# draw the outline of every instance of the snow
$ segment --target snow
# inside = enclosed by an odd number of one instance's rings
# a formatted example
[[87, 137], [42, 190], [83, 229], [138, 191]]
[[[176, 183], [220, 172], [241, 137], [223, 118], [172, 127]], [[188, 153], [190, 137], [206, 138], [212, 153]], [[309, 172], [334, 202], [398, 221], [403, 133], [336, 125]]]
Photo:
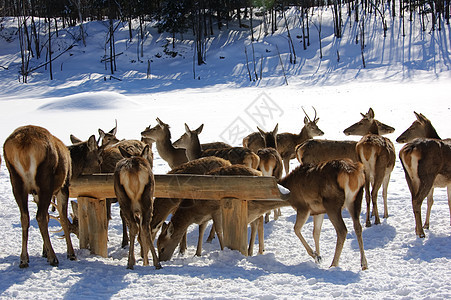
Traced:
[[[127, 27], [117, 32], [118, 69], [112, 79], [101, 61], [106, 28], [101, 21], [87, 23], [87, 48], [77, 45], [54, 63], [54, 81], [49, 80], [48, 70], [40, 69], [33, 73], [27, 84], [18, 82], [19, 48], [13, 34], [11, 43], [0, 37], [0, 64], [8, 69], [0, 68], [0, 138], [1, 144], [16, 127], [29, 124], [43, 126], [67, 144], [71, 133], [84, 140], [99, 129], [110, 130], [117, 118], [119, 138], [139, 139], [141, 131], [158, 117], [171, 126], [173, 141], [183, 133], [185, 121], [192, 129], [204, 123], [201, 142], [222, 140], [240, 146], [241, 140], [234, 133], [246, 134], [257, 127], [271, 130], [278, 121], [280, 132], [299, 132], [303, 125], [303, 107], [312, 119], [314, 106], [320, 119], [318, 124], [327, 139], [359, 139], [344, 136], [343, 129], [360, 120], [360, 114], [372, 107], [378, 120], [396, 128], [395, 132], [386, 136], [393, 141], [416, 119], [412, 111], [420, 112], [430, 119], [442, 138], [450, 137], [451, 94], [450, 27], [444, 24], [442, 31], [421, 31], [418, 25], [407, 26], [407, 37], [402, 37], [398, 20], [390, 20], [387, 38], [383, 38], [378, 25], [367, 28], [366, 68], [361, 67], [360, 46], [354, 44], [356, 25], [345, 21], [345, 35], [340, 41], [333, 37], [329, 11], [325, 10], [323, 16], [323, 60], [318, 59], [317, 33], [312, 26], [311, 45], [305, 52], [298, 40], [296, 46], [297, 64], [290, 64], [284, 25], [275, 35], [262, 36], [254, 43], [257, 58], [263, 57], [262, 79], [249, 82], [243, 48], [251, 52], [248, 30], [234, 28], [218, 33], [208, 41], [207, 64], [196, 68], [196, 80], [192, 70], [192, 46], [189, 40], [179, 41], [175, 49], [179, 54], [173, 59], [162, 52], [168, 37], [150, 26], [145, 45], [145, 56], [138, 60], [135, 40], [129, 43]], [[3, 160], [0, 169], [0, 270], [0, 298], [41, 299], [51, 297], [56, 299], [153, 298], [274, 299], [278, 298], [439, 299], [451, 298], [451, 234], [446, 189], [435, 189], [430, 228], [423, 239], [416, 238], [410, 195], [398, 157], [388, 188], [389, 219], [381, 219], [382, 224], [363, 229], [363, 241], [369, 269], [361, 272], [356, 238], [348, 211], [343, 212], [348, 233], [338, 268], [329, 268], [335, 248], [336, 234], [326, 215], [321, 235], [321, 263], [315, 264], [294, 233], [295, 211], [290, 207], [283, 208], [279, 220], [265, 224], [265, 255], [246, 257], [231, 249], [220, 250], [217, 238], [210, 244], [204, 243], [202, 257], [194, 257], [198, 229], [194, 225], [189, 228], [187, 254], [162, 263], [163, 270], [143, 266], [140, 258], [134, 270], [126, 270], [128, 248], [121, 249], [122, 230], [118, 205], [113, 206], [113, 218], [109, 225], [108, 258], [97, 257], [78, 247], [78, 238], [71, 236], [76, 249], [77, 261], [67, 260], [65, 242], [51, 232], [51, 240], [60, 262], [59, 267], [51, 267], [41, 255], [42, 241], [35, 217], [37, 207], [31, 200], [29, 205], [31, 221], [28, 240], [30, 268], [19, 269], [21, 241], [20, 214], [11, 191], [8, 172]], [[163, 175], [170, 169], [154, 149], [154, 173]], [[313, 246], [311, 217], [303, 229], [304, 238]], [[61, 29], [58, 52], [73, 42]], [[285, 84], [275, 45], [280, 49], [289, 85]], [[16, 23], [11, 19], [4, 19], [3, 37]], [[147, 59], [151, 60], [151, 78], [146, 75]], [[51, 219], [50, 230], [58, 230], [58, 224]], [[362, 226], [367, 207], [363, 204], [361, 219]], [[292, 37], [300, 34], [299, 29], [291, 29]], [[298, 18], [293, 10], [288, 16], [292, 20]], [[425, 200], [421, 209], [424, 220], [426, 208]], [[299, 163], [291, 160], [292, 169]], [[337, 49], [340, 53], [340, 63], [336, 57]], [[397, 153], [402, 145], [395, 143]], [[379, 208], [383, 202], [379, 193]]]

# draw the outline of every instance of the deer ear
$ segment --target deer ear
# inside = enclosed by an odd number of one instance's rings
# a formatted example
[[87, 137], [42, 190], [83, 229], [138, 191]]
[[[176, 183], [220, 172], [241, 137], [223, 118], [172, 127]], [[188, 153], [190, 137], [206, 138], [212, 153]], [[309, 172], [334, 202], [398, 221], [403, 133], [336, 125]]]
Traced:
[[160, 126], [163, 126], [164, 124], [157, 116], [156, 120]]
[[115, 136], [117, 132], [117, 119], [115, 119], [115, 127], [109, 131], [109, 133]]
[[278, 123], [277, 123], [273, 131], [273, 134], [276, 135], [278, 131]]
[[94, 151], [98, 150], [98, 145], [94, 135], [92, 135], [88, 140], [87, 142], [88, 148], [90, 151]]
[[122, 157], [126, 158], [130, 158], [132, 155], [122, 147], [118, 147], [119, 150], [122, 156]]
[[418, 121], [421, 122], [422, 120], [421, 114], [418, 114], [418, 113], [414, 111], [414, 113]]
[[202, 132], [204, 124], [202, 124], [195, 130], [197, 134], [200, 134]]
[[82, 142], [80, 139], [71, 134], [70, 137], [70, 141], [71, 139], [72, 144], [74, 144]]
[[140, 156], [146, 159], [150, 158], [149, 157], [149, 149], [150, 149], [149, 145], [146, 145], [142, 151]]
[[166, 223], [163, 223], [160, 236], [162, 237], [169, 238], [171, 237], [174, 231], [174, 228], [172, 222], [169, 222], [169, 224], [165, 222]]
[[372, 108], [370, 107], [368, 112], [367, 115], [370, 119], [374, 119], [374, 112]]
[[308, 118], [306, 117], [304, 117], [304, 124], [308, 124]]
[[102, 129], [99, 128], [98, 131], [100, 139], [103, 139], [101, 138], [105, 137], [106, 134], [105, 133]]
[[265, 132], [260, 128], [257, 126], [258, 131], [260, 132], [261, 136], [265, 136], [266, 134], [266, 132]]

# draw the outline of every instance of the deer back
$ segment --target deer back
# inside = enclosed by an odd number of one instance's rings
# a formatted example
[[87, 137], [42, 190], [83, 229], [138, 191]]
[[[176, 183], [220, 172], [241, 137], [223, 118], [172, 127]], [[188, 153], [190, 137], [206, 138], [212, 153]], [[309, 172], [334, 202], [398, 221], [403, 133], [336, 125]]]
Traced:
[[[120, 147], [130, 153], [136, 155], [140, 154], [146, 146], [144, 142], [137, 140], [123, 140], [111, 145], [106, 147], [101, 153], [102, 160], [101, 167], [101, 173], [113, 173], [115, 169], [117, 162], [124, 158], [120, 151]], [[153, 154], [151, 149], [149, 145], [149, 151], [147, 157], [149, 161], [151, 168], [153, 167]]]
[[253, 152], [250, 149], [242, 147], [231, 147], [233, 148], [213, 149], [206, 150], [202, 152], [202, 157], [214, 156], [229, 160], [233, 164], [242, 164], [251, 168], [257, 169], [259, 164], [259, 157]]
[[114, 174], [114, 189], [122, 211], [126, 214], [123, 215], [133, 216], [142, 218], [144, 216], [151, 216], [153, 208], [154, 176], [147, 155], [150, 147], [147, 144], [139, 156], [133, 155], [129, 153], [124, 149], [120, 148], [122, 154], [124, 158], [118, 162]]
[[296, 157], [298, 161], [302, 164], [316, 164], [330, 160], [348, 158], [354, 161], [358, 161], [357, 153], [355, 148], [357, 143], [356, 141], [338, 141], [330, 140], [310, 139], [301, 144], [296, 147]]
[[278, 181], [282, 177], [283, 167], [282, 159], [279, 153], [273, 148], [264, 148], [259, 150], [258, 150], [257, 154], [260, 158], [259, 169], [264, 176], [274, 176]]
[[[279, 182], [283, 186], [290, 190], [289, 202], [296, 210], [310, 210], [312, 215], [327, 213], [324, 205], [329, 205], [337, 210], [341, 210], [347, 199], [351, 200], [362, 188], [365, 181], [362, 164], [358, 162], [353, 162], [347, 158], [340, 160], [334, 160], [318, 164], [319, 165], [306, 164], [299, 166]], [[322, 199], [339, 199], [332, 203], [324, 203]]]
[[[71, 175], [71, 155], [67, 148], [62, 141], [55, 137], [47, 130], [41, 127], [29, 125], [17, 128], [6, 140], [4, 144], [4, 158], [8, 169], [11, 175], [13, 189], [16, 182], [12, 177], [19, 176], [22, 182], [24, 190], [29, 194], [36, 193], [42, 188], [50, 188], [52, 193], [55, 194], [67, 183]], [[51, 187], [45, 186], [48, 183], [53, 183]]]

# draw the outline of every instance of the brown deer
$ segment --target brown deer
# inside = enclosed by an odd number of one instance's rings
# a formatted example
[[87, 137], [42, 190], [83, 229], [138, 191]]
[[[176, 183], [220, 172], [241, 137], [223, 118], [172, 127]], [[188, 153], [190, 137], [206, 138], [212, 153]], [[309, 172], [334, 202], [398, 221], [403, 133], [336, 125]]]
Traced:
[[158, 118], [157, 119], [158, 124], [152, 128], [148, 127], [143, 131], [141, 133], [142, 137], [150, 140], [156, 143], [156, 148], [161, 158], [165, 160], [169, 165], [171, 169], [172, 169], [188, 161], [186, 154], [184, 149], [178, 149], [173, 146], [171, 142], [171, 136], [170, 129], [169, 125], [164, 123]]
[[185, 132], [178, 140], [174, 142], [174, 146], [186, 150], [186, 155], [189, 161], [195, 159], [202, 157], [214, 156], [222, 158], [228, 160], [233, 164], [242, 164], [254, 169], [258, 169], [259, 160], [258, 156], [247, 148], [239, 147], [235, 147], [216, 149], [212, 149], [202, 150], [198, 135], [202, 132], [203, 124], [195, 130], [191, 130], [186, 123], [185, 126]]
[[[80, 174], [83, 170], [82, 161], [76, 161], [79, 155], [87, 154], [82, 151], [75, 151], [80, 147], [74, 147], [70, 150], [57, 138], [44, 128], [36, 126], [28, 125], [16, 129], [6, 140], [4, 144], [4, 157], [10, 176], [14, 196], [21, 212], [22, 238], [22, 249], [19, 267], [24, 268], [29, 266], [29, 258], [27, 249], [28, 237], [28, 230], [30, 222], [28, 210], [28, 194], [32, 194], [38, 206], [36, 217], [44, 243], [43, 255], [52, 266], [57, 266], [59, 262], [51, 244], [48, 229], [49, 216], [48, 211], [53, 195], [58, 195], [58, 208], [67, 246], [67, 257], [72, 260], [76, 259], [70, 236], [69, 223], [67, 216], [67, 210], [69, 190], [69, 183], [72, 174]], [[91, 136], [91, 140], [96, 145], [95, 138]], [[85, 155], [83, 162], [87, 161]], [[97, 161], [97, 168], [100, 162]]]
[[375, 114], [372, 108], [369, 108], [369, 111], [365, 114], [361, 113], [362, 119], [358, 122], [345, 129], [343, 132], [346, 136], [352, 135], [363, 136], [367, 134], [372, 126], [372, 123], [375, 122], [377, 126], [380, 135], [384, 135], [393, 133], [396, 129], [375, 119], [374, 118]]
[[[304, 121], [304, 126], [299, 134], [285, 133], [277, 134], [277, 149], [282, 158], [286, 174], [290, 173], [289, 172], [289, 161], [295, 157], [295, 147], [303, 142], [316, 136], [320, 136], [324, 135], [324, 132], [320, 130], [316, 123], [320, 120], [317, 117], [316, 109], [314, 107], [315, 115], [312, 121], [303, 108], [305, 116]], [[243, 146], [248, 148], [255, 152], [259, 149], [266, 147], [265, 146], [263, 139], [260, 133], [255, 132], [249, 135], [243, 139]]]
[[161, 265], [157, 256], [150, 233], [150, 223], [152, 218], [153, 204], [153, 196], [155, 185], [152, 169], [148, 160], [149, 146], [147, 145], [139, 155], [135, 155], [122, 148], [119, 148], [124, 158], [118, 162], [114, 174], [114, 190], [119, 203], [122, 214], [126, 221], [128, 229], [129, 227], [130, 243], [127, 267], [129, 269], [133, 269], [135, 264], [134, 246], [135, 238], [138, 234], [138, 240], [141, 246], [141, 253], [143, 257], [143, 265], [149, 265], [148, 252], [151, 251], [154, 265], [156, 269], [160, 269]]
[[[338, 265], [344, 242], [346, 238], [347, 230], [342, 217], [342, 211], [343, 207], [347, 208], [351, 216], [360, 250], [361, 266], [364, 271], [368, 266], [364, 251], [362, 235], [362, 228], [359, 221], [365, 177], [362, 163], [354, 162], [348, 159], [342, 160], [334, 160], [315, 165], [303, 165], [299, 166], [278, 183], [291, 191], [288, 200], [297, 213], [294, 231], [306, 249], [309, 255], [313, 257], [316, 262], [320, 260], [319, 253], [313, 251], [302, 235], [301, 230], [310, 215], [315, 216], [323, 216], [326, 212], [337, 233], [337, 240], [335, 252], [331, 267]], [[321, 228], [320, 222], [316, 222], [315, 226], [318, 234], [314, 234], [315, 244], [319, 245], [319, 232]]]
[[[448, 201], [451, 217], [451, 165], [450, 161], [451, 155], [451, 139], [442, 140], [431, 123], [424, 115], [414, 112], [416, 119], [409, 128], [398, 137], [396, 141], [401, 143], [407, 142], [400, 151], [399, 155], [412, 198], [412, 204], [416, 223], [415, 232], [419, 237], [424, 238], [425, 236], [423, 228], [429, 229], [430, 215], [433, 202], [433, 193], [434, 187], [447, 187]], [[427, 196], [427, 209], [426, 220], [422, 228], [421, 207], [423, 200]]]
[[[365, 135], [356, 145], [356, 151], [360, 161], [363, 164], [365, 173], [365, 192], [367, 205], [366, 226], [371, 227], [370, 212], [370, 197], [373, 208], [373, 214], [375, 217], [375, 224], [380, 224], [380, 220], [377, 207], [377, 194], [382, 184], [383, 189], [384, 211], [384, 218], [388, 218], [387, 192], [391, 174], [395, 164], [396, 157], [394, 145], [389, 139], [379, 135], [378, 128], [375, 122], [369, 134]], [[370, 184], [372, 188], [370, 194]]]
[[[260, 157], [259, 170], [262, 172], [263, 176], [272, 176], [279, 180], [282, 176], [283, 168], [283, 164], [282, 159], [280, 155], [276, 150], [277, 146], [277, 139], [278, 123], [272, 131], [267, 132], [257, 127], [259, 133], [263, 139], [264, 143], [264, 148], [259, 149], [256, 154]], [[274, 212], [274, 218], [276, 221], [281, 214], [280, 209], [276, 209]], [[270, 211], [265, 216], [265, 223], [269, 222]]]

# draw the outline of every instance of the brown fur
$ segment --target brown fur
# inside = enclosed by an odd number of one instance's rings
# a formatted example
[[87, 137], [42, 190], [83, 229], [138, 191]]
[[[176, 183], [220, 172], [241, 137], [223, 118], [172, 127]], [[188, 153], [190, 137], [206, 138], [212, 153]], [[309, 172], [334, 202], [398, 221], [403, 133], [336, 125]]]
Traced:
[[228, 160], [233, 164], [240, 164], [245, 165], [251, 168], [258, 169], [259, 159], [257, 155], [248, 149], [243, 147], [234, 147], [214, 149], [210, 149], [202, 150], [201, 145], [199, 141], [198, 135], [202, 132], [203, 124], [195, 130], [190, 130], [187, 124], [185, 124], [185, 132], [178, 140], [174, 142], [174, 146], [181, 148], [186, 149], [186, 154], [189, 160], [196, 159], [202, 157], [214, 156], [222, 158]]
[[352, 135], [363, 136], [369, 133], [371, 128], [374, 124], [378, 129], [378, 134], [383, 135], [391, 133], [395, 131], [394, 128], [379, 121], [374, 118], [375, 114], [372, 108], [365, 114], [361, 113], [362, 119], [358, 122], [345, 129], [343, 132], [346, 135]]
[[188, 161], [184, 149], [178, 149], [173, 146], [171, 142], [171, 136], [170, 129], [169, 125], [164, 123], [158, 118], [157, 119], [158, 124], [152, 128], [147, 127], [144, 131], [141, 132], [142, 138], [149, 139], [156, 143], [156, 147], [160, 157], [166, 161], [172, 169]]
[[[384, 218], [388, 217], [387, 195], [387, 191], [391, 173], [394, 167], [396, 158], [394, 145], [389, 139], [376, 134], [367, 134], [356, 145], [356, 149], [360, 162], [363, 162], [365, 173], [365, 191], [367, 207], [366, 227], [371, 226], [370, 215], [370, 201], [372, 202], [373, 208], [373, 214], [375, 217], [375, 224], [380, 224], [380, 220], [377, 207], [377, 193], [381, 186], [383, 187], [384, 211]], [[370, 194], [370, 184], [372, 189]]]
[[148, 252], [151, 251], [154, 265], [157, 269], [162, 268], [153, 245], [150, 233], [150, 223], [152, 218], [153, 204], [153, 196], [155, 184], [152, 169], [148, 160], [149, 145], [147, 145], [143, 150], [140, 156], [135, 156], [129, 153], [124, 149], [120, 148], [122, 155], [125, 157], [117, 163], [114, 175], [114, 190], [120, 206], [121, 212], [125, 219], [129, 229], [130, 243], [127, 268], [133, 269], [135, 264], [134, 245], [136, 235], [138, 235], [138, 240], [141, 245], [141, 253], [143, 257], [143, 265], [149, 265]]
[[28, 194], [33, 194], [38, 207], [36, 218], [39, 226], [44, 243], [43, 254], [51, 265], [55, 266], [59, 263], [51, 244], [48, 229], [48, 209], [50, 205], [52, 196], [58, 194], [58, 207], [66, 240], [68, 258], [75, 259], [75, 255], [69, 233], [67, 216], [68, 188], [71, 172], [71, 158], [69, 150], [60, 140], [41, 127], [29, 125], [17, 128], [6, 140], [4, 144], [4, 157], [10, 176], [14, 196], [21, 212], [22, 238], [22, 252], [20, 256], [20, 268], [29, 267], [29, 258], [27, 248], [29, 222], [28, 205]]
[[[280, 184], [290, 190], [289, 202], [297, 211], [296, 222], [294, 228], [296, 234], [299, 238], [309, 254], [317, 261], [320, 259], [319, 250], [319, 235], [321, 228], [323, 214], [327, 213], [337, 233], [337, 244], [334, 257], [331, 266], [338, 266], [340, 256], [346, 236], [347, 230], [342, 218], [341, 212], [343, 207], [347, 208], [352, 218], [360, 250], [362, 269], [367, 269], [367, 263], [363, 249], [362, 230], [359, 220], [363, 192], [364, 178], [364, 173], [362, 164], [353, 162], [347, 158], [343, 160], [334, 160], [316, 165], [301, 165], [280, 181]], [[302, 236], [301, 230], [310, 214], [314, 216], [314, 236], [317, 252], [313, 251]]]
[[436, 139], [416, 139], [411, 142], [406, 144], [399, 152], [399, 157], [402, 163], [408, 185], [411, 193], [412, 203], [415, 219], [415, 231], [417, 236], [424, 238], [425, 234], [422, 226], [421, 209], [422, 202], [427, 195], [428, 203], [427, 214], [424, 228], [429, 228], [429, 223], [430, 213], [433, 202], [432, 196], [434, 187], [447, 187], [448, 193], [448, 202], [451, 216], [451, 145], [450, 141], [444, 141]]

